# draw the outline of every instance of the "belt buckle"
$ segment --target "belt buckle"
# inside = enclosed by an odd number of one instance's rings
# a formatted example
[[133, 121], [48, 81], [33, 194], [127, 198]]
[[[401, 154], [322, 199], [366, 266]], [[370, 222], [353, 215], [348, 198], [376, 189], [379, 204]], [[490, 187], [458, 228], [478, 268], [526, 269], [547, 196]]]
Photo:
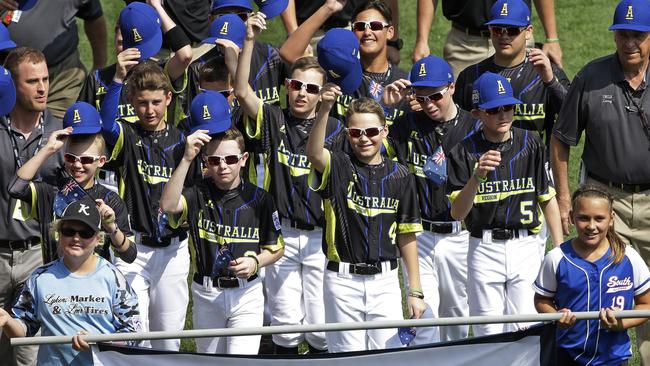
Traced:
[[380, 270], [376, 265], [364, 263], [358, 263], [360, 264], [355, 264], [352, 266], [354, 271], [353, 272], [354, 274], [363, 275], [374, 275], [380, 273]]
[[492, 229], [492, 238], [496, 240], [509, 240], [513, 238], [513, 234], [511, 230], [498, 228], [496, 229]]
[[221, 277], [217, 277], [216, 280], [216, 285], [217, 285], [216, 287], [220, 289], [224, 289], [225, 288], [222, 284], [222, 280], [225, 278]]
[[443, 223], [435, 224], [434, 222], [434, 227], [435, 227], [439, 228], [438, 232], [444, 234], [449, 234], [453, 233], [453, 224], [451, 223]]
[[18, 240], [14, 241], [9, 241], [8, 244], [9, 249], [13, 251], [20, 250], [22, 251], [28, 249], [28, 245], [26, 240]]

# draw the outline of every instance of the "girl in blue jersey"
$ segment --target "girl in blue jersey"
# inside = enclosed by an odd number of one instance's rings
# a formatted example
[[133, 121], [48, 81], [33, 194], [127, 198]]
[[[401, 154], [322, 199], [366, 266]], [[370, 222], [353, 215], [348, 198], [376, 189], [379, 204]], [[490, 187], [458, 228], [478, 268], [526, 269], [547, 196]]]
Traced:
[[[645, 323], [645, 318], [616, 319], [613, 310], [650, 310], [650, 272], [638, 253], [632, 248], [624, 244], [614, 230], [613, 197], [606, 192], [594, 186], [583, 186], [573, 193], [571, 219], [579, 235], [549, 252], [545, 258], [537, 279], [534, 284], [536, 309], [541, 313], [563, 312], [563, 317], [558, 321], [556, 365], [626, 365], [631, 355], [631, 345], [626, 329]], [[600, 311], [600, 319], [577, 322], [573, 311]]]

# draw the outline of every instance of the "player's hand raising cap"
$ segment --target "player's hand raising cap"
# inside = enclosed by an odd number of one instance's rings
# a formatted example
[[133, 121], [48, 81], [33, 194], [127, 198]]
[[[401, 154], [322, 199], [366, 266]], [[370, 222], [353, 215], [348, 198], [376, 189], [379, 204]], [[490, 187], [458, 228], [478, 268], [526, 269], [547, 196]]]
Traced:
[[234, 14], [226, 14], [216, 18], [210, 26], [209, 37], [202, 40], [202, 43], [214, 44], [217, 39], [224, 39], [232, 41], [235, 44], [241, 49], [246, 35], [246, 25], [240, 17]]
[[609, 28], [609, 30], [629, 30], [643, 32], [650, 32], [650, 2], [647, 0], [622, 0], [617, 6], [614, 14], [613, 23]]
[[134, 2], [125, 7], [120, 13], [119, 20], [120, 30], [123, 37], [123, 49], [136, 48], [140, 50], [142, 60], [145, 60], [155, 55], [160, 50], [162, 43], [162, 36], [161, 21], [155, 9], [149, 5], [139, 2]]
[[350, 30], [346, 29], [335, 28], [328, 31], [318, 43], [317, 48], [318, 61], [321, 66], [326, 71], [328, 81], [334, 83], [340, 87], [344, 94], [350, 94], [357, 90], [361, 84], [362, 78], [362, 70], [360, 62], [359, 43], [355, 35]]
[[472, 101], [475, 108], [486, 109], [494, 108], [507, 105], [513, 105], [520, 104], [523, 102], [513, 97], [513, 90], [511, 85], [506, 78], [498, 74], [488, 72], [484, 72], [474, 83], [474, 87], [472, 95]]
[[217, 134], [228, 130], [231, 126], [231, 118], [230, 107], [226, 98], [221, 94], [213, 90], [209, 90], [197, 95], [192, 101], [190, 109], [190, 132], [193, 133], [198, 130], [207, 130], [209, 135]]
[[72, 135], [76, 135], [95, 134], [101, 131], [102, 124], [100, 115], [96, 108], [85, 102], [77, 102], [70, 106], [64, 115], [63, 120], [63, 128], [72, 127], [73, 129]]

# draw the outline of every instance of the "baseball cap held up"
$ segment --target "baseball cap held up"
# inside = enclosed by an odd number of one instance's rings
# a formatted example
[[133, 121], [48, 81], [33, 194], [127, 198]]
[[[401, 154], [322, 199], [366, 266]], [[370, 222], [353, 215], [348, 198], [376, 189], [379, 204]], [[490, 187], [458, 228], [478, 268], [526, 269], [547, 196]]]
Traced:
[[265, 14], [267, 20], [276, 16], [280, 14], [285, 10], [288, 5], [288, 0], [254, 0], [259, 9], [259, 11]]
[[0, 67], [0, 116], [4, 116], [8, 114], [14, 107], [16, 100], [16, 91], [14, 83], [12, 78], [10, 72], [1, 66]]
[[16, 43], [12, 40], [8, 31], [4, 24], [0, 24], [0, 50], [8, 49], [17, 47]]
[[359, 47], [359, 43], [356, 37], [351, 30], [345, 29], [335, 28], [328, 31], [318, 43], [317, 48], [318, 61], [322, 68], [326, 71], [328, 81], [332, 82], [339, 86], [344, 94], [351, 94], [359, 88], [362, 80], [362, 70], [360, 60]]
[[85, 102], [77, 102], [70, 106], [64, 115], [63, 120], [63, 128], [72, 127], [73, 129], [72, 135], [78, 135], [95, 134], [101, 131], [102, 124], [99, 112], [91, 105]]
[[231, 41], [236, 44], [240, 48], [242, 48], [246, 33], [246, 25], [240, 17], [234, 14], [226, 14], [216, 18], [210, 26], [209, 37], [203, 40], [202, 43], [214, 44], [217, 39], [226, 39]]
[[70, 203], [65, 209], [60, 220], [65, 221], [79, 221], [86, 225], [96, 232], [101, 229], [101, 217], [95, 203], [90, 198], [86, 198]]
[[190, 109], [190, 132], [193, 133], [198, 130], [207, 130], [209, 135], [217, 134], [227, 130], [232, 126], [231, 118], [230, 107], [226, 98], [216, 91], [208, 90], [197, 95], [192, 101]]
[[155, 9], [147, 4], [139, 2], [133, 2], [122, 10], [119, 17], [120, 30], [123, 38], [123, 49], [136, 48], [140, 51], [142, 61], [153, 56], [160, 50], [162, 43], [162, 38], [161, 21]]
[[529, 6], [521, 0], [500, 0], [492, 5], [490, 19], [485, 25], [508, 25], [524, 27], [530, 25], [530, 18], [531, 14]]
[[435, 88], [445, 86], [453, 82], [454, 82], [453, 72], [449, 64], [440, 57], [430, 55], [421, 59], [414, 64], [411, 69], [409, 79], [413, 87], [431, 87]]
[[474, 82], [473, 86], [472, 101], [475, 108], [485, 109], [494, 108], [506, 105], [513, 105], [520, 104], [523, 102], [513, 97], [513, 90], [511, 85], [506, 78], [498, 74], [489, 72], [485, 72]]
[[650, 32], [650, 2], [647, 0], [623, 0], [616, 7], [613, 19], [613, 24], [609, 28], [609, 30], [629, 30], [643, 32]]

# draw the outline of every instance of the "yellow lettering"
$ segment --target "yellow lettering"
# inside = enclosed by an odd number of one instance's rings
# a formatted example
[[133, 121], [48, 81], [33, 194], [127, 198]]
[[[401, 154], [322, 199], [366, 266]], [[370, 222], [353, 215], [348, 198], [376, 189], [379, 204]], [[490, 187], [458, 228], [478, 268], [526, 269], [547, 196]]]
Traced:
[[228, 26], [229, 22], [224, 22], [224, 23], [221, 29], [220, 30], [220, 34], [227, 35], [228, 33]]
[[508, 16], [508, 3], [504, 3], [501, 10], [500, 15], [503, 16]]
[[73, 123], [77, 123], [81, 122], [80, 114], [78, 109], [75, 109], [74, 112], [73, 119]]
[[426, 66], [423, 62], [420, 66], [419, 72], [418, 76], [426, 76], [427, 72], [426, 70]]
[[141, 36], [136, 28], [133, 28], [132, 30], [134, 41], [135, 42], [140, 42], [142, 41], [142, 37]]
[[501, 80], [497, 80], [498, 88], [498, 94], [505, 94], [506, 92], [506, 91], [503, 85]]
[[631, 5], [629, 5], [627, 11], [625, 19], [628, 20], [633, 20], [634, 18], [633, 10], [633, 6]]
[[207, 105], [204, 105], [203, 108], [203, 119], [206, 120], [211, 119], [211, 115], [210, 113]]

